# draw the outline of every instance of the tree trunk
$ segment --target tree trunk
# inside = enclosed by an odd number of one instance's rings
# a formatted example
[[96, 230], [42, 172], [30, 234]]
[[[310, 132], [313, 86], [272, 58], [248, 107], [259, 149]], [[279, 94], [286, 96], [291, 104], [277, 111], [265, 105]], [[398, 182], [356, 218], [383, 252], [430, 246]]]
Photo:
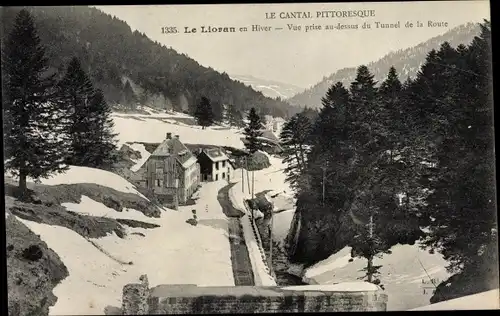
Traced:
[[19, 189], [20, 199], [22, 199], [23, 201], [27, 194], [27, 185], [26, 180], [27, 176], [25, 171], [24, 170], [20, 170], [19, 179]]
[[367, 268], [367, 281], [371, 283], [372, 282], [372, 278], [373, 270], [372, 272], [373, 266], [373, 256], [370, 256], [366, 259], [368, 259]]

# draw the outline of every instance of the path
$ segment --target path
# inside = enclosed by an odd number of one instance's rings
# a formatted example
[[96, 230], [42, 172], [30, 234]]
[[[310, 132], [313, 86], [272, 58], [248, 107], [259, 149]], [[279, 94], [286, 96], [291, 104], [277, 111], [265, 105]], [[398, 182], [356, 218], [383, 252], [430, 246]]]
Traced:
[[254, 277], [248, 250], [244, 238], [239, 218], [244, 215], [244, 213], [234, 208], [229, 197], [229, 191], [236, 183], [231, 183], [219, 190], [217, 198], [222, 208], [223, 212], [228, 218], [229, 239], [231, 252], [231, 257], [234, 280], [236, 286], [254, 286]]

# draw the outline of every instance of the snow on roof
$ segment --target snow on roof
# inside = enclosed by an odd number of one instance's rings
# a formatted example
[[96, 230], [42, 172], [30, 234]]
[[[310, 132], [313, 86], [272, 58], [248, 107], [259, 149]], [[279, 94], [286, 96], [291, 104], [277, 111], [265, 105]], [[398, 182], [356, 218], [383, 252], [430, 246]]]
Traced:
[[500, 294], [499, 289], [493, 290], [476, 294], [462, 297], [429, 305], [409, 310], [411, 311], [439, 310], [479, 310], [500, 309]]
[[77, 166], [70, 166], [68, 170], [63, 173], [57, 174], [47, 179], [40, 179], [42, 184], [51, 185], [85, 183], [93, 183], [114, 189], [121, 192], [137, 194], [145, 199], [148, 199], [136, 190], [135, 186], [120, 176], [111, 172], [99, 169]]
[[198, 161], [197, 160], [194, 156], [191, 156], [190, 158], [182, 163], [183, 168], [187, 168]]
[[186, 168], [193, 164], [197, 160], [191, 152], [177, 137], [172, 137], [174, 138], [169, 138], [164, 140], [155, 150], [150, 156], [154, 156], [167, 157], [171, 155], [175, 155], [180, 164], [185, 168]]
[[302, 291], [314, 291], [341, 292], [345, 291], [350, 292], [375, 291], [380, 290], [378, 286], [372, 283], [359, 281], [360, 282], [346, 282], [334, 284], [322, 285], [305, 285], [297, 286], [281, 287], [285, 290]]
[[205, 154], [214, 162], [222, 161], [225, 160], [229, 160], [228, 156], [219, 148], [213, 148], [215, 149], [210, 149], [204, 150]]
[[274, 143], [279, 143], [280, 141], [278, 137], [271, 131], [266, 129], [262, 129], [264, 130], [261, 130], [262, 134], [262, 136], [258, 138], [260, 138], [265, 139]]

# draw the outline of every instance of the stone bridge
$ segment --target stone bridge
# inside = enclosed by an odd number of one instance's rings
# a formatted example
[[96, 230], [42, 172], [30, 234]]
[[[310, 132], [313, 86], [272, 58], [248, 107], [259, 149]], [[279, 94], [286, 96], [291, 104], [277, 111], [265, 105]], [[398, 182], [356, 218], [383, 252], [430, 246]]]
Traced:
[[146, 277], [142, 275], [140, 283], [126, 285], [123, 290], [122, 309], [115, 308], [115, 312], [106, 314], [124, 315], [167, 314], [189, 314], [252, 313], [281, 313], [304, 312], [332, 312], [355, 311], [386, 311], [387, 295], [377, 291], [335, 291], [313, 290], [300, 290], [301, 286], [295, 287], [291, 290], [281, 287], [237, 286], [233, 287], [202, 287], [194, 285], [160, 285], [150, 289]]

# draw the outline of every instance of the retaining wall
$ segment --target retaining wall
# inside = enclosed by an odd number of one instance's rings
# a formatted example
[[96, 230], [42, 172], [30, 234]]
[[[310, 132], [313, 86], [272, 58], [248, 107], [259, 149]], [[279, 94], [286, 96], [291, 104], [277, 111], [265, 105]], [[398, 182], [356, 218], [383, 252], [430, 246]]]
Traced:
[[137, 315], [152, 314], [187, 314], [200, 313], [207, 314], [230, 313], [277, 313], [310, 312], [375, 311], [386, 311], [387, 295], [377, 291], [352, 291], [288, 290], [277, 287], [261, 287], [249, 286], [227, 287], [198, 287], [194, 285], [160, 285], [149, 290], [146, 283], [124, 286], [122, 313], [126, 315], [133, 314]]

